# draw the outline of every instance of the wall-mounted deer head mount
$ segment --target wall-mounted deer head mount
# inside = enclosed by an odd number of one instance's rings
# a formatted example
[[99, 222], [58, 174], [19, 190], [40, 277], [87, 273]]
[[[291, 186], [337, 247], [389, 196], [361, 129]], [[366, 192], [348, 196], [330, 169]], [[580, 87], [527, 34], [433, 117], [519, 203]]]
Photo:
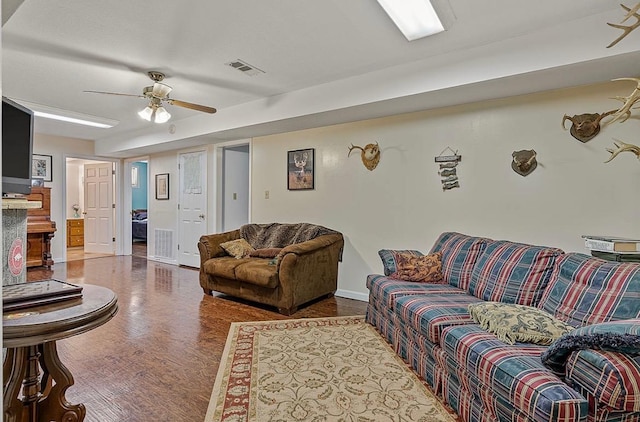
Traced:
[[348, 156], [349, 156], [353, 149], [361, 149], [361, 158], [364, 165], [367, 169], [371, 171], [376, 168], [380, 160], [380, 149], [377, 142], [374, 144], [368, 144], [363, 148], [359, 146], [354, 146], [353, 144], [349, 147], [349, 151]]
[[570, 134], [576, 139], [584, 143], [595, 137], [600, 131], [600, 122], [603, 118], [616, 112], [616, 109], [602, 114], [596, 113], [588, 113], [577, 115], [570, 117], [565, 114], [562, 120], [562, 127], [566, 130], [565, 122], [569, 120], [572, 124], [570, 128]]
[[[635, 7], [630, 8], [622, 4], [619, 5], [627, 12], [622, 21], [618, 24], [606, 23], [610, 26], [619, 29], [623, 30], [623, 34], [622, 34], [615, 40], [610, 44], [606, 47], [608, 48], [612, 47], [628, 35], [632, 31], [640, 26], [640, 14], [638, 13], [640, 10], [640, 2], [634, 6]], [[635, 23], [628, 25], [621, 25], [628, 20], [633, 17], [637, 20]]]
[[628, 151], [634, 153], [640, 161], [640, 147], [632, 144], [628, 144], [624, 142], [614, 138], [614, 144], [617, 149], [609, 148], [606, 149], [611, 155], [609, 159], [604, 162], [607, 163], [611, 161], [618, 155], [622, 152]]
[[537, 166], [537, 162], [536, 158], [537, 154], [535, 150], [521, 150], [519, 151], [514, 151], [512, 154], [513, 160], [511, 164], [512, 169], [517, 173], [523, 176], [526, 176], [535, 170]]

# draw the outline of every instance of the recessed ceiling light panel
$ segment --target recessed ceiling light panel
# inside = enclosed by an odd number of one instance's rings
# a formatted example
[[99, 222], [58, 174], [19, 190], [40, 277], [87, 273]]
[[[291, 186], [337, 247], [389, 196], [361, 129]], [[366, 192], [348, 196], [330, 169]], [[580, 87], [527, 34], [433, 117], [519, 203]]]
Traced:
[[444, 27], [430, 1], [426, 0], [377, 0], [378, 2], [408, 40], [411, 41], [444, 31]]

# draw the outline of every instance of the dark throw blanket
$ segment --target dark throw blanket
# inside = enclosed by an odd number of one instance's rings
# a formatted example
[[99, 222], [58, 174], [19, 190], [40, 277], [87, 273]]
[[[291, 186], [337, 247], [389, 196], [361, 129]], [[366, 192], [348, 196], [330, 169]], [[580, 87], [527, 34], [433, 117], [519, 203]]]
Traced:
[[593, 334], [577, 335], [568, 334], [561, 337], [552, 344], [541, 356], [542, 363], [557, 374], [564, 374], [565, 365], [572, 352], [582, 350], [588, 349], [619, 352], [635, 356], [640, 355], [640, 336], [626, 333], [622, 334], [616, 333], [591, 333]]
[[333, 234], [340, 234], [339, 232], [325, 227], [313, 224], [307, 223], [285, 224], [281, 223], [271, 223], [267, 224], [247, 224], [240, 227], [240, 236], [246, 240], [254, 249], [277, 248], [282, 248], [292, 244], [301, 243], [315, 238], [322, 235]]

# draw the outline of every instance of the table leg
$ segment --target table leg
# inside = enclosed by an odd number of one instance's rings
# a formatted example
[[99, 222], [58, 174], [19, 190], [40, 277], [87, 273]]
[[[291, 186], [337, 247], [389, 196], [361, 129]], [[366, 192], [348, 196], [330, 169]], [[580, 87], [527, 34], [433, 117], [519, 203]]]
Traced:
[[74, 382], [70, 372], [59, 359], [55, 342], [49, 342], [41, 345], [7, 349], [7, 353], [3, 367], [3, 409], [5, 422], [82, 422], [86, 414], [86, 410], [83, 404], [73, 405], [68, 402], [65, 397], [65, 392]]
[[40, 360], [40, 364], [43, 370], [43, 374], [41, 384], [41, 389], [46, 395], [38, 402], [38, 409], [39, 421], [73, 422], [82, 422], [86, 414], [86, 410], [83, 404], [72, 405], [65, 399], [65, 392], [74, 382], [72, 374], [59, 358], [55, 342], [48, 342], [40, 346], [42, 351]]
[[17, 422], [23, 420], [23, 413], [24, 407], [23, 403], [19, 398], [19, 396], [26, 373], [28, 359], [27, 356], [27, 348], [8, 348], [3, 365], [3, 408], [4, 416], [3, 420], [6, 422]]

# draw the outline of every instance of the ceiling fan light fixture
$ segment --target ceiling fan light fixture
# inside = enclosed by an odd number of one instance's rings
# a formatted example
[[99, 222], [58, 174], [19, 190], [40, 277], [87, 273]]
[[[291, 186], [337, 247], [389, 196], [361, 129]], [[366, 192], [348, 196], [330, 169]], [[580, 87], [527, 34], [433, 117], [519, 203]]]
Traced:
[[154, 114], [154, 110], [149, 105], [142, 110], [138, 112], [138, 115], [143, 119], [147, 121], [151, 121], [152, 119], [152, 115]]
[[158, 106], [155, 112], [155, 118], [154, 122], [157, 123], [164, 123], [168, 121], [171, 117], [171, 115], [164, 107], [160, 106], [159, 108]]
[[163, 83], [159, 82], [155, 82], [152, 89], [152, 95], [158, 98], [164, 98], [172, 91], [172, 87]]

